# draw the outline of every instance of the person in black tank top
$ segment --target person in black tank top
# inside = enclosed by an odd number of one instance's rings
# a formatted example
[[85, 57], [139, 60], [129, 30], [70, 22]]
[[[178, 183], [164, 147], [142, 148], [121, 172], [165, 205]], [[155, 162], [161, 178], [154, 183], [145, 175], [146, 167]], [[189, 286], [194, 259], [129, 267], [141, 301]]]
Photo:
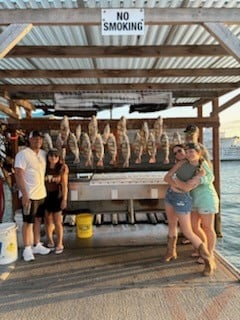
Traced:
[[[62, 253], [64, 248], [63, 243], [63, 220], [62, 211], [66, 208], [67, 204], [68, 188], [68, 176], [69, 170], [67, 165], [60, 160], [60, 152], [56, 149], [50, 149], [47, 155], [47, 163], [45, 177], [45, 183], [47, 192], [47, 196], [45, 202], [45, 218], [46, 230], [48, 242], [48, 247], [55, 251], [56, 255]], [[56, 235], [56, 242], [55, 244], [53, 234], [54, 230]]]

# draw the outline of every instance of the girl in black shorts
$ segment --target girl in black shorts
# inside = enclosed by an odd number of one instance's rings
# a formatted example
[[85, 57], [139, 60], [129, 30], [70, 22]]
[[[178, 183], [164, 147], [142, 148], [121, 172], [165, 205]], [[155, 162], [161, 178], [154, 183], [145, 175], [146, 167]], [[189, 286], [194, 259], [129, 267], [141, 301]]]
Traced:
[[[68, 186], [68, 176], [69, 170], [67, 165], [60, 160], [60, 155], [58, 149], [50, 149], [47, 155], [47, 162], [45, 178], [45, 182], [47, 191], [47, 195], [45, 203], [45, 218], [46, 230], [48, 241], [47, 246], [53, 250], [58, 254], [62, 253], [64, 248], [63, 243], [63, 220], [62, 211], [66, 208], [67, 204]], [[53, 234], [54, 230], [56, 235], [56, 244], [54, 241]]]

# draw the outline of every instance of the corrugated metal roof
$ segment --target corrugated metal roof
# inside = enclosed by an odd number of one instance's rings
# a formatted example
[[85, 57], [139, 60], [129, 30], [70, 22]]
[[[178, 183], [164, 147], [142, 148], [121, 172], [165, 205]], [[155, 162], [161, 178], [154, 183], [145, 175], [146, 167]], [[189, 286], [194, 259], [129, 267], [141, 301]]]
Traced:
[[[198, 24], [187, 24], [185, 25], [146, 25], [144, 36], [101, 36], [101, 27], [92, 25], [86, 26], [81, 25], [51, 26], [35, 25], [32, 29], [16, 46], [119, 46], [132, 46], [197, 45], [219, 45], [218, 41], [202, 26]], [[131, 70], [150, 69], [167, 69], [230, 68], [239, 68], [239, 63], [233, 56], [216, 56], [195, 56], [168, 57], [164, 56], [156, 57], [116, 57], [103, 57], [75, 58], [66, 56], [66, 58], [48, 57], [5, 57], [0, 60], [0, 70], [59, 70], [70, 69], [74, 70], [89, 69], [127, 69]], [[49, 0], [0, 0], [0, 10], [7, 9], [34, 9], [79, 8], [202, 8], [240, 8], [240, 1], [235, 0], [225, 1], [201, 1], [197, 0], [181, 1], [177, 0], [173, 1], [144, 1], [140, 0], [132, 1], [114, 1]], [[149, 77], [145, 78], [139, 77], [122, 77], [90, 78], [83, 77], [73, 78], [69, 77], [57, 78], [0, 78], [0, 85], [56, 85], [63, 84], [67, 85], [74, 84], [105, 84], [166, 83], [184, 84], [191, 83], [240, 83], [240, 75], [226, 76]], [[229, 30], [240, 40], [240, 24], [236, 25], [228, 25]], [[174, 101], [191, 103], [198, 100], [198, 97], [183, 97], [175, 97]], [[0, 30], [4, 31], [7, 27], [0, 22]], [[33, 99], [34, 103], [38, 101]]]

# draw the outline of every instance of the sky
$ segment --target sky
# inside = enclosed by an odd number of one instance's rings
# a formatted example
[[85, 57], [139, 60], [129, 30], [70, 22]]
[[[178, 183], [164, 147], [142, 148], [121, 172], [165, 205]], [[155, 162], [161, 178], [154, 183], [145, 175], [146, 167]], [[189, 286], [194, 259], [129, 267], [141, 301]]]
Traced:
[[[190, 107], [173, 107], [163, 111], [151, 113], [142, 113], [134, 112], [128, 115], [129, 106], [113, 109], [112, 114], [112, 119], [119, 119], [122, 115], [129, 119], [140, 118], [156, 118], [160, 115], [163, 119], [165, 118], [186, 117], [197, 117], [197, 109]], [[226, 136], [232, 136], [236, 135], [240, 136], [240, 102], [238, 102], [233, 105], [220, 113], [220, 131], [224, 131]], [[238, 94], [240, 94], [240, 88], [228, 94], [220, 97], [219, 102], [219, 107]], [[100, 119], [110, 119], [110, 111], [103, 111], [98, 113], [97, 117]], [[203, 116], [208, 116], [212, 109], [211, 104], [207, 104], [203, 106]]]

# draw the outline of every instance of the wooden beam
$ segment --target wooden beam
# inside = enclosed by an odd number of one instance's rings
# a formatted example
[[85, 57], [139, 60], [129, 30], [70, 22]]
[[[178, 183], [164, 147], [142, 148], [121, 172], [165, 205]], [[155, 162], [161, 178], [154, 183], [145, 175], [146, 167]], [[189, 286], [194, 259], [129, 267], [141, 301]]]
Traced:
[[19, 118], [18, 114], [14, 112], [14, 111], [9, 108], [9, 106], [3, 105], [1, 102], [0, 104], [0, 111], [4, 113], [12, 118], [16, 119], [20, 119]]
[[32, 24], [13, 24], [9, 26], [0, 34], [0, 59], [4, 58], [11, 49], [32, 29]]
[[14, 100], [14, 101], [17, 105], [22, 107], [27, 111], [31, 111], [35, 110], [35, 107], [30, 101], [22, 99], [16, 99], [18, 100]]
[[192, 104], [193, 109], [194, 108], [198, 108], [211, 101], [212, 100], [206, 99], [200, 99], [196, 101]]
[[130, 69], [86, 69], [74, 70], [70, 69], [58, 70], [35, 70], [31, 69], [23, 70], [0, 70], [0, 78], [116, 78], [147, 77], [145, 78], [154, 77], [201, 77], [205, 76], [212, 77], [236, 76], [240, 76], [240, 68], [200, 68], [198, 69]]
[[26, 110], [31, 111], [36, 109], [34, 105], [29, 101], [26, 99], [14, 99], [14, 100], [12, 99], [7, 91], [5, 91], [3, 97], [7, 100], [9, 101], [11, 107], [12, 105], [19, 106], [20, 106], [24, 108]]
[[51, 93], [60, 92], [69, 92], [92, 91], [108, 91], [110, 92], [114, 90], [119, 92], [120, 90], [127, 91], [157, 90], [160, 91], [182, 91], [186, 90], [203, 91], [228, 91], [240, 88], [239, 82], [231, 83], [196, 83], [192, 82], [190, 83], [122, 83], [114, 84], [116, 83], [104, 84], [68, 84], [70, 85], [62, 84], [36, 85], [0, 85], [0, 92], [4, 92], [6, 90], [11, 94], [15, 92], [53, 92]]
[[[7, 25], [13, 23], [32, 23], [35, 25], [82, 25], [86, 26], [93, 25], [101, 25], [101, 8], [80, 8], [64, 9], [60, 8], [56, 9], [39, 9], [8, 9], [0, 10], [0, 17], [1, 25]], [[216, 22], [234, 24], [239, 24], [240, 8], [144, 8], [144, 21], [146, 25], [187, 24], [192, 24], [208, 22]]]
[[[184, 130], [186, 127], [186, 123], [194, 123], [200, 128], [204, 128], [219, 127], [220, 123], [218, 118], [204, 117], [199, 119], [196, 117], [183, 117], [179, 118], [164, 118], [163, 123], [166, 128], [172, 129], [181, 128]], [[24, 118], [19, 121], [14, 123], [9, 123], [9, 128], [16, 128], [16, 124], [17, 122], [17, 128], [23, 128], [26, 130], [31, 130], [34, 128], [39, 128], [39, 130], [47, 129], [58, 130], [60, 125], [60, 119], [51, 119], [51, 121], [45, 118], [38, 118], [28, 119]], [[140, 118], [142, 119], [128, 119], [127, 125], [129, 130], [139, 129], [139, 123], [143, 123], [144, 121], [148, 121], [149, 128], [153, 127], [155, 119], [154, 118], [150, 119]], [[102, 128], [100, 130], [104, 128], [108, 122], [112, 129], [116, 128], [118, 120], [103, 119], [99, 124]], [[70, 119], [69, 122], [71, 130], [75, 130], [76, 126], [79, 124], [79, 120], [75, 119]], [[84, 131], [88, 129], [89, 119], [81, 119], [82, 130]]]
[[[218, 113], [219, 113], [225, 110], [230, 107], [236, 103], [240, 101], [240, 94], [237, 95], [231, 99], [229, 100], [218, 108]], [[240, 112], [240, 107], [239, 110]]]
[[222, 24], [210, 23], [203, 23], [204, 26], [214, 38], [216, 38], [220, 43], [226, 50], [228, 52], [239, 62], [240, 62], [240, 41], [226, 26]]
[[[232, 91], [233, 90], [219, 90], [217, 91], [213, 90], [209, 91], [189, 90], [176, 91], [172, 90], [173, 98], [189, 98], [200, 99], [198, 98], [207, 99], [212, 99], [216, 97], [218, 97]], [[13, 98], [23, 99], [40, 100], [53, 100], [54, 98], [54, 92], [42, 91], [36, 92], [26, 91], [26, 87], [24, 91], [17, 91], [13, 90], [12, 95]], [[79, 90], [75, 91], [71, 91], [72, 92], [79, 92]], [[51, 104], [54, 102], [50, 101], [49, 103]], [[92, 90], [94, 90], [95, 87], [94, 86]], [[0, 88], [0, 93], [1, 91], [1, 86]], [[65, 92], [69, 92], [69, 91], [65, 91]]]
[[7, 57], [31, 58], [81, 58], [104, 58], [115, 57], [119, 58], [134, 57], [142, 58], [147, 57], [181, 57], [212, 56], [228, 56], [229, 54], [225, 49], [218, 45], [165, 45], [161, 46], [17, 46], [10, 51]]

